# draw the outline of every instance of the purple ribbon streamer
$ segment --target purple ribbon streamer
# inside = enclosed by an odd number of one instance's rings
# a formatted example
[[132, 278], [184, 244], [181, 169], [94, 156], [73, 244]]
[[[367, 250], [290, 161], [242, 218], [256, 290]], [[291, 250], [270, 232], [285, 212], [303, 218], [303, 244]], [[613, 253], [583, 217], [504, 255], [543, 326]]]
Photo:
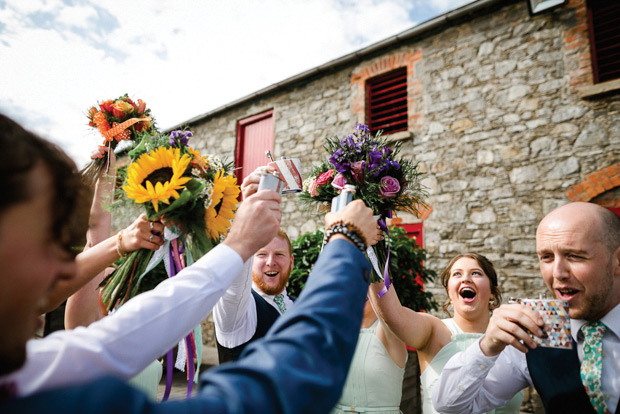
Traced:
[[385, 265], [384, 270], [384, 286], [378, 294], [379, 298], [385, 295], [389, 289], [391, 285], [391, 283], [388, 270], [389, 270], [390, 250], [390, 246], [389, 231], [384, 218], [392, 218], [392, 210], [388, 210], [383, 214], [382, 214], [378, 221], [380, 227], [387, 235], [388, 245]]
[[190, 398], [193, 390], [194, 370], [194, 349], [192, 341], [191, 334], [186, 336], [185, 340], [186, 342], [187, 353], [188, 373], [188, 381], [187, 398]]
[[[191, 339], [191, 333], [185, 337], [187, 352], [187, 358], [189, 369], [187, 398], [190, 398], [193, 390], [194, 372], [194, 348]], [[166, 387], [162, 401], [166, 401], [169, 397], [171, 391], [174, 365], [173, 360], [173, 349], [171, 349], [167, 352], [166, 367]], [[171, 243], [172, 247], [168, 252], [171, 265], [169, 277], [175, 276], [182, 268], [182, 264], [177, 262], [175, 254], [173, 250], [176, 249], [179, 254], [183, 254], [185, 249], [183, 245], [179, 247], [175, 238]]]
[[[171, 349], [167, 352], [166, 367], [166, 385], [164, 395], [162, 401], [168, 400], [171, 390], [172, 384], [174, 363], [173, 362], [173, 349]], [[168, 251], [169, 259], [170, 264], [171, 262], [169, 278], [176, 275], [176, 263], [172, 249], [171, 247]]]

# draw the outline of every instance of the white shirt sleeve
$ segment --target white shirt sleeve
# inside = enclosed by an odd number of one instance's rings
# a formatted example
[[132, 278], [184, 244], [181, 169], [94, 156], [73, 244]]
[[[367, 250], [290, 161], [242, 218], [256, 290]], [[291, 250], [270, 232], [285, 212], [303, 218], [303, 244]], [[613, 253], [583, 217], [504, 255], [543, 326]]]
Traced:
[[237, 275], [226, 291], [214, 307], [213, 316], [216, 337], [218, 342], [229, 349], [248, 342], [256, 332], [257, 324], [257, 318], [255, 302], [254, 298], [251, 292], [252, 286], [252, 266], [253, 258], [251, 258], [243, 264], [243, 268]]
[[449, 360], [442, 370], [440, 378], [432, 392], [433, 405], [439, 413], [483, 413], [504, 405], [519, 391], [532, 383], [527, 366], [525, 355], [516, 349], [510, 346], [497, 356], [488, 357], [483, 354], [477, 341], [464, 351], [456, 354]]
[[220, 244], [192, 265], [184, 269], [175, 276], [161, 283], [157, 287], [130, 300], [116, 312], [86, 327], [80, 327], [70, 331], [59, 331], [43, 339], [31, 340], [27, 343], [27, 361], [21, 369], [0, 379], [0, 383], [11, 381], [16, 383], [19, 395], [23, 396], [55, 387], [87, 381], [105, 375], [116, 375], [126, 379], [133, 377], [150, 363], [164, 354], [174, 346], [208, 315], [232, 280], [230, 276], [239, 273], [243, 265], [241, 257], [233, 250], [224, 244]]

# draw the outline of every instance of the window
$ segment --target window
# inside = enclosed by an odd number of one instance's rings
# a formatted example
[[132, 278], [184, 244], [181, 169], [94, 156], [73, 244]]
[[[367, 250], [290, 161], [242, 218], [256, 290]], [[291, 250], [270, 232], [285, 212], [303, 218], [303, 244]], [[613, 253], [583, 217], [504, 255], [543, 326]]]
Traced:
[[602, 0], [588, 0], [588, 23], [590, 34], [590, 41], [594, 83], [598, 83], [620, 78], [620, 31], [617, 29], [620, 24], [620, 2], [616, 1]]
[[366, 87], [366, 104], [367, 112], [366, 117], [369, 129], [373, 135], [381, 129], [384, 134], [388, 134], [407, 130], [408, 123], [407, 92], [407, 69], [404, 67], [389, 72], [385, 74], [367, 80]]
[[237, 178], [239, 185], [245, 177], [253, 172], [257, 167], [266, 165], [270, 161], [265, 154], [267, 150], [273, 153], [274, 139], [273, 109], [260, 114], [249, 117], [239, 121], [237, 127], [237, 138], [235, 158], [235, 165], [239, 168], [237, 171]]

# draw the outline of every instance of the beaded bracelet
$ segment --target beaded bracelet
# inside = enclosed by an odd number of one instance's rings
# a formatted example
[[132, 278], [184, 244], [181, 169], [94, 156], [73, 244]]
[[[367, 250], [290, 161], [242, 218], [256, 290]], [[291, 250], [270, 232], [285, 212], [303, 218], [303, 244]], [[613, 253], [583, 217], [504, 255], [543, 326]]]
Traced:
[[324, 246], [334, 234], [342, 234], [354, 243], [359, 250], [363, 252], [366, 250], [367, 242], [359, 228], [353, 224], [349, 223], [344, 223], [343, 221], [339, 221], [332, 224], [329, 229], [326, 230], [323, 242]]
[[123, 258], [127, 256], [128, 254], [128, 252], [123, 252], [122, 250], [121, 243], [123, 235], [123, 231], [119, 231], [118, 236], [116, 242], [116, 249], [117, 253], [119, 256], [119, 258]]

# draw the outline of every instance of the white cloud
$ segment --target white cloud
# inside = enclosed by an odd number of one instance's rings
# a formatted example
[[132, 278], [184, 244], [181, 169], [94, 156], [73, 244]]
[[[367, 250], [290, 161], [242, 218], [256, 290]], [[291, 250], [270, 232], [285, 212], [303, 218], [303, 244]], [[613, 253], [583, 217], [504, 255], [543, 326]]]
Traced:
[[[311, 0], [300, 2], [281, 0], [178, 1], [166, 0], [158, 2], [113, 0], [95, 3], [87, 0], [77, 1], [71, 8], [58, 1], [33, 1], [9, 0], [0, 12], [0, 20], [7, 25], [0, 33], [0, 54], [8, 64], [0, 65], [0, 78], [9, 80], [0, 91], [0, 110], [21, 120], [41, 134], [58, 142], [80, 163], [84, 163], [100, 138], [87, 125], [85, 114], [89, 107], [102, 100], [114, 98], [127, 92], [132, 98], [145, 100], [162, 128], [169, 127], [282, 80], [405, 30], [414, 25], [411, 15], [432, 17], [447, 10], [431, 11], [407, 0]], [[42, 27], [26, 27], [28, 13], [48, 12], [53, 20]], [[462, 0], [440, 0], [441, 8], [464, 4]]]

